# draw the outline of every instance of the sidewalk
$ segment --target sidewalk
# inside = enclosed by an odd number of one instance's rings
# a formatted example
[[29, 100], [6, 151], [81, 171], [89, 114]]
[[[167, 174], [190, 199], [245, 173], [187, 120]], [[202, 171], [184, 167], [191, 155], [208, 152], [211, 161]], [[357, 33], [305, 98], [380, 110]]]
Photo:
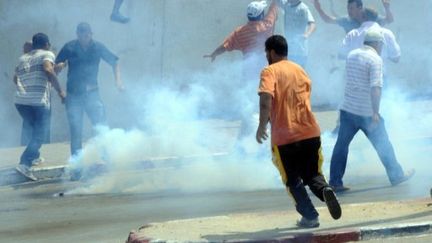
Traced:
[[432, 200], [426, 197], [425, 199], [405, 201], [396, 201], [342, 205], [342, 218], [336, 221], [331, 218], [326, 207], [317, 208], [320, 214], [320, 228], [312, 229], [300, 229], [296, 227], [295, 223], [299, 216], [296, 211], [286, 211], [262, 213], [233, 214], [214, 217], [179, 220], [156, 223], [143, 226], [137, 231], [132, 231], [128, 238], [127, 243], [159, 242], [303, 242], [329, 242], [333, 243], [375, 239], [392, 236], [426, 233], [432, 233], [432, 207], [428, 205]]

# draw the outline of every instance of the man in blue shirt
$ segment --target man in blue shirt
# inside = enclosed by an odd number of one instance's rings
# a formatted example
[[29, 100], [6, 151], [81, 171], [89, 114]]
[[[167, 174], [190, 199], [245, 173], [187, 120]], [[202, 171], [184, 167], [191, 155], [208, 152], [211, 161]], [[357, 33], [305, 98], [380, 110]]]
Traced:
[[71, 152], [72, 158], [78, 155], [82, 148], [82, 140], [83, 112], [87, 114], [93, 126], [102, 125], [106, 124], [106, 119], [104, 107], [100, 97], [97, 79], [100, 60], [102, 59], [112, 66], [117, 88], [122, 92], [123, 86], [120, 76], [118, 61], [118, 57], [111, 52], [101, 43], [93, 40], [91, 26], [87, 23], [80, 23], [77, 27], [77, 39], [69, 42], [65, 44], [59, 53], [56, 59], [56, 64], [68, 62], [66, 109], [70, 128], [71, 146]]

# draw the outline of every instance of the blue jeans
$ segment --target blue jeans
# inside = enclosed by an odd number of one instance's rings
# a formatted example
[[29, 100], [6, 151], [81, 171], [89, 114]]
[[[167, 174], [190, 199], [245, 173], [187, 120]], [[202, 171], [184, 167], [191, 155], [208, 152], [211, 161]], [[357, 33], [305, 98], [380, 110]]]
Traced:
[[390, 141], [382, 118], [380, 120], [376, 127], [371, 127], [373, 118], [369, 117], [360, 116], [341, 110], [340, 113], [340, 127], [336, 143], [332, 155], [330, 169], [330, 185], [335, 186], [339, 186], [343, 185], [342, 179], [346, 169], [347, 160], [349, 145], [356, 133], [361, 130], [372, 144], [386, 170], [390, 182], [396, 181], [404, 176], [403, 170], [402, 169], [396, 158], [393, 147]]
[[39, 158], [40, 154], [39, 150], [41, 147], [45, 139], [47, 133], [50, 115], [50, 108], [43, 106], [36, 106], [24, 105], [16, 104], [16, 108], [23, 119], [24, 123], [31, 127], [31, 136], [26, 148], [22, 154], [20, 159], [20, 163], [27, 166], [31, 166], [33, 160]]
[[[26, 120], [23, 120], [22, 126], [21, 137], [21, 146], [25, 146], [30, 142], [33, 131], [33, 127], [30, 121]], [[49, 113], [48, 115], [47, 122], [46, 126], [47, 126], [46, 132], [44, 140], [44, 144], [49, 144], [50, 142], [50, 134], [51, 114], [51, 109], [49, 109]]]
[[78, 155], [82, 148], [82, 139], [83, 119], [83, 115], [85, 111], [90, 120], [93, 126], [106, 124], [106, 119], [104, 106], [100, 98], [98, 90], [94, 90], [79, 94], [68, 93], [65, 104], [66, 104], [66, 111], [70, 129], [71, 149], [71, 155], [74, 156]]

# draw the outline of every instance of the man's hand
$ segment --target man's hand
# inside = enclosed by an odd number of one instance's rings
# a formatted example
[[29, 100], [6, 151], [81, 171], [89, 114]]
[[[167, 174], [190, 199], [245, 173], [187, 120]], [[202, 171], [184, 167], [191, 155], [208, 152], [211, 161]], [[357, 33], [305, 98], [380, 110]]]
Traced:
[[121, 92], [122, 92], [125, 90], [125, 86], [124, 88], [123, 82], [119, 81], [117, 81], [116, 84], [117, 89]]
[[373, 130], [378, 127], [378, 125], [380, 121], [380, 115], [378, 113], [374, 113], [372, 116], [372, 122], [369, 128], [371, 130]]
[[384, 8], [389, 8], [390, 6], [390, 0], [382, 0], [382, 5], [383, 3]]
[[256, 135], [256, 139], [258, 143], [262, 144], [263, 140], [267, 140], [268, 137], [267, 130], [266, 126], [262, 126], [260, 125], [257, 130]]
[[213, 61], [214, 63], [215, 58], [216, 60], [216, 55], [212, 54], [208, 55], [204, 55], [203, 58], [210, 58], [212, 63]]
[[64, 104], [65, 102], [66, 97], [66, 93], [64, 91], [60, 91], [58, 94], [61, 100], [61, 103]]
[[56, 74], [60, 73], [67, 65], [66, 62], [62, 62], [54, 65], [54, 70]]

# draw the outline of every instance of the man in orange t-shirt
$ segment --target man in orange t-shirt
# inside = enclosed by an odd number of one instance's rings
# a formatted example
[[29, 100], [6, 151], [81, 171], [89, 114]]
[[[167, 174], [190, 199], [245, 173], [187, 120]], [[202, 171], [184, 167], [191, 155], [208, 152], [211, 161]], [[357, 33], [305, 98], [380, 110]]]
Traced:
[[297, 223], [298, 227], [310, 228], [319, 226], [318, 214], [305, 189], [306, 184], [310, 189], [321, 201], [325, 201], [332, 217], [338, 220], [341, 216], [341, 209], [335, 194], [324, 178], [321, 171], [323, 159], [321, 152], [320, 129], [311, 110], [310, 100], [311, 86], [311, 81], [305, 71], [298, 64], [287, 60], [288, 50], [288, 45], [284, 37], [276, 35], [269, 38], [265, 43], [266, 56], [269, 64], [262, 72], [258, 93], [260, 97], [260, 120], [256, 138], [259, 143], [268, 138], [266, 130], [270, 120], [271, 125], [271, 141], [273, 156], [273, 161], [280, 173], [283, 181], [295, 202], [296, 210], [303, 216]]

